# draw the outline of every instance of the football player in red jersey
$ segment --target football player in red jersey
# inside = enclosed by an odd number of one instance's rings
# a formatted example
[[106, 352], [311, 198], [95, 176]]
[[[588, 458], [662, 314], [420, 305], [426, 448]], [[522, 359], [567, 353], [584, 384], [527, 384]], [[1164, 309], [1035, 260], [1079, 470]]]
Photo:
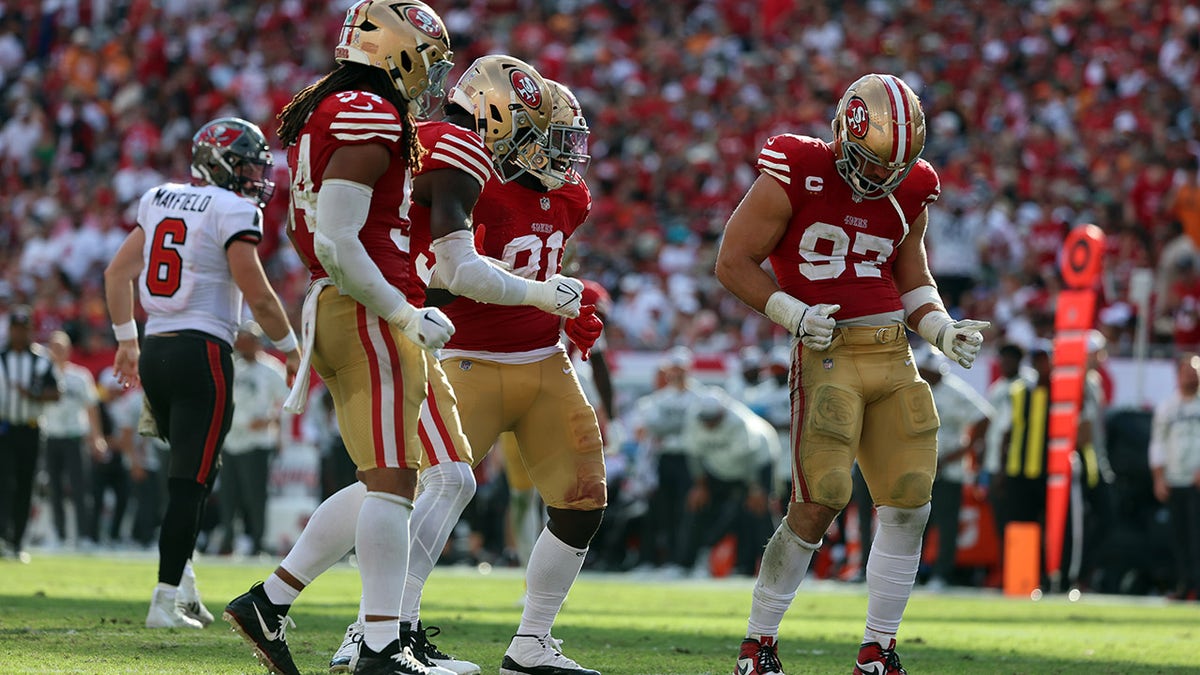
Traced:
[[[470, 230], [472, 214], [486, 210], [479, 195], [489, 181], [504, 182], [532, 169], [544, 169], [551, 163], [546, 143], [552, 108], [550, 89], [532, 66], [510, 56], [492, 55], [480, 58], [467, 69], [451, 91], [445, 108], [446, 120], [418, 124], [418, 138], [427, 152], [412, 179], [411, 227], [404, 231], [411, 244], [413, 283], [410, 296], [417, 304], [425, 302], [425, 286], [433, 274], [434, 255], [438, 261], [438, 284], [457, 295], [497, 305], [523, 305], [512, 311], [525, 310], [548, 318], [557, 326], [561, 317], [579, 316], [583, 282], [554, 274], [542, 279], [515, 275], [479, 256]], [[414, 504], [411, 525], [412, 543], [401, 609], [401, 635], [420, 663], [461, 675], [480, 672], [475, 664], [451, 657], [429, 642], [429, 635], [439, 631], [420, 623], [419, 608], [422, 589], [463, 509], [473, 496], [472, 448], [464, 434], [454, 394], [439, 361], [427, 356], [428, 391], [419, 419], [420, 495]], [[358, 650], [356, 640], [364, 609], [360, 607], [360, 621], [348, 627], [345, 640], [331, 661], [331, 671], [341, 672], [350, 667]]]
[[[336, 69], [296, 95], [280, 114], [279, 138], [287, 149], [292, 178], [289, 234], [313, 278], [304, 308], [304, 353], [330, 389], [344, 442], [356, 465], [366, 496], [344, 491], [331, 496], [314, 513], [297, 544], [271, 576], [228, 604], [223, 617], [252, 645], [257, 656], [273, 673], [298, 674], [284, 637], [288, 609], [305, 586], [354, 547], [358, 556], [366, 615], [363, 646], [356, 673], [428, 673], [400, 640], [399, 609], [409, 551], [409, 520], [419, 461], [415, 451], [418, 414], [426, 393], [425, 351], [439, 349], [454, 331], [451, 322], [438, 309], [422, 309], [411, 301], [410, 263], [406, 238], [410, 175], [422, 157], [414, 120], [440, 99], [452, 56], [445, 24], [431, 8], [417, 0], [390, 2], [363, 0], [349, 7], [335, 52]], [[303, 381], [293, 391], [306, 391]], [[292, 398], [291, 409], [303, 406]]]
[[[734, 671], [739, 675], [781, 674], [776, 644], [779, 627], [826, 529], [851, 498], [851, 467], [856, 458], [876, 503], [879, 525], [867, 566], [868, 602], [866, 628], [854, 673], [902, 673], [894, 641], [915, 578], [936, 465], [936, 435], [939, 423], [929, 388], [915, 370], [904, 324], [967, 369], [980, 351], [984, 322], [952, 319], [946, 312], [928, 268], [923, 240], [929, 204], [941, 194], [935, 170], [919, 157], [925, 143], [925, 118], [918, 98], [903, 81], [892, 75], [869, 74], [855, 81], [840, 99], [833, 122], [834, 142], [787, 134], [768, 139], [756, 163], [761, 174], [729, 220], [715, 267], [719, 280], [746, 304], [780, 324], [795, 336], [791, 369], [793, 494], [786, 518], [768, 542], [754, 591], [747, 635]], [[775, 277], [760, 266], [769, 257]]]
[[[560, 340], [561, 318], [534, 307], [506, 307], [459, 296], [443, 308], [461, 326], [441, 354], [477, 464], [503, 431], [514, 431], [524, 465], [547, 506], [549, 524], [534, 544], [526, 574], [527, 594], [520, 624], [499, 668], [502, 675], [544, 673], [599, 675], [563, 655], [550, 630], [583, 561], [606, 508], [606, 487], [601, 438], [595, 412], [587, 400]], [[474, 211], [483, 252], [527, 279], [552, 279], [559, 274], [566, 240], [584, 223], [591, 209], [591, 197], [579, 171], [586, 156], [587, 127], [575, 98], [564, 85], [550, 83], [554, 103], [549, 164], [524, 171], [510, 165], [499, 170], [517, 176], [509, 182], [492, 179], [485, 188]], [[594, 306], [588, 306], [568, 322], [567, 334], [585, 343], [577, 346], [586, 351], [601, 332]], [[439, 250], [434, 275], [435, 282], [441, 276], [444, 259]], [[449, 99], [456, 103], [465, 91], [454, 90]]]

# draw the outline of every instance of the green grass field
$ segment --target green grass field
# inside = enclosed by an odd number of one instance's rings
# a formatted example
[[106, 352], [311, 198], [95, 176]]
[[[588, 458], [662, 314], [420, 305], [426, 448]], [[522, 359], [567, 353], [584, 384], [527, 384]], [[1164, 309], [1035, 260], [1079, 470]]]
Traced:
[[[984, 594], [929, 594], [918, 591], [910, 602], [898, 649], [909, 673], [1113, 673], [1199, 673], [1200, 605], [1086, 595], [1076, 604], [1056, 597], [1034, 602]], [[144, 629], [143, 622], [157, 572], [153, 558], [92, 557], [39, 555], [28, 565], [0, 561], [0, 673], [266, 673], [222, 620], [202, 632]], [[618, 576], [585, 574], [575, 586], [554, 630], [568, 655], [608, 675], [697, 675], [730, 673], [745, 625], [751, 590], [750, 580], [653, 582]], [[439, 567], [427, 585], [422, 618], [446, 631], [438, 644], [494, 674], [520, 615], [521, 576], [510, 569], [484, 575], [473, 569]], [[806, 582], [782, 626], [780, 654], [787, 673], [850, 673], [860, 639], [866, 602], [865, 587]], [[359, 587], [356, 569], [341, 565], [314, 582], [291, 611], [297, 625], [287, 636], [297, 663], [304, 673], [323, 673], [356, 609]], [[202, 559], [197, 564], [200, 588], [208, 606], [218, 617], [225, 602], [271, 571], [271, 565], [230, 563]]]

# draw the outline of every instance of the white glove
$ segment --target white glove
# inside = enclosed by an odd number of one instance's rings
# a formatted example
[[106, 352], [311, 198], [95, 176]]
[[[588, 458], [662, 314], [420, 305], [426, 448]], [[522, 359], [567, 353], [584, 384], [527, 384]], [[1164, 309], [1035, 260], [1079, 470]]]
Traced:
[[807, 308], [801, 318], [797, 335], [805, 347], [815, 351], [823, 351], [829, 348], [833, 338], [833, 332], [836, 321], [830, 316], [840, 310], [840, 305], [832, 304], [817, 304]]
[[923, 317], [918, 327], [918, 332], [929, 342], [942, 351], [945, 355], [958, 362], [962, 367], [970, 369], [982, 347], [983, 341], [982, 330], [990, 327], [990, 322], [967, 319], [956, 321], [941, 311], [933, 311]]
[[763, 312], [774, 321], [799, 338], [805, 347], [817, 351], [824, 351], [830, 347], [836, 321], [830, 316], [840, 310], [840, 305], [830, 304], [821, 304], [810, 306], [782, 291], [778, 291], [770, 296]]
[[550, 313], [569, 318], [575, 318], [579, 316], [582, 299], [583, 286], [582, 282], [576, 279], [555, 274], [543, 282], [536, 284], [530, 288], [525, 303]]
[[439, 308], [417, 308], [393, 323], [399, 327], [406, 337], [426, 351], [435, 352], [445, 346], [455, 331], [455, 327], [446, 315]]

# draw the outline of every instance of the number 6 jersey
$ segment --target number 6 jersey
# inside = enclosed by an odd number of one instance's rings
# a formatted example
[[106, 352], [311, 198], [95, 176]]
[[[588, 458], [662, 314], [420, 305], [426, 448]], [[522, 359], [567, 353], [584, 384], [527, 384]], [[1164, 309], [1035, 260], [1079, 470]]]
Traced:
[[262, 214], [258, 207], [231, 191], [215, 186], [168, 183], [145, 192], [139, 203], [137, 222], [144, 232], [143, 259], [145, 263], [138, 282], [140, 301], [148, 316], [145, 331], [147, 335], [184, 330], [200, 330], [232, 345], [240, 319], [243, 295], [231, 276], [225, 251], [232, 242], [242, 240], [257, 244], [262, 238]]
[[790, 134], [770, 137], [758, 155], [756, 169], [777, 181], [785, 189], [793, 211], [787, 230], [768, 257], [782, 290], [808, 304], [841, 304], [838, 321], [903, 310], [892, 272], [896, 249], [908, 234], [911, 225], [940, 194], [940, 182], [930, 163], [919, 159], [903, 182], [888, 197], [872, 200], [859, 199], [836, 170], [833, 148], [823, 140]]

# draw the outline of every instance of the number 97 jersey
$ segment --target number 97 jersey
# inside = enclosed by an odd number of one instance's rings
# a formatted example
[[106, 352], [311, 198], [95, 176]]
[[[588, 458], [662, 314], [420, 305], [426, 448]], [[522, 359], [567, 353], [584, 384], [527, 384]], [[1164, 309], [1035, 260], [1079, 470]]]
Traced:
[[821, 139], [787, 134], [770, 138], [760, 152], [755, 166], [761, 173], [774, 179], [785, 190], [793, 211], [787, 229], [768, 258], [782, 290], [808, 304], [841, 304], [836, 319], [841, 320], [902, 310], [902, 303], [892, 275], [896, 250], [908, 234], [912, 224], [941, 193], [937, 174], [928, 162], [919, 159], [903, 182], [887, 197], [871, 200], [858, 198], [837, 171], [832, 147]]

